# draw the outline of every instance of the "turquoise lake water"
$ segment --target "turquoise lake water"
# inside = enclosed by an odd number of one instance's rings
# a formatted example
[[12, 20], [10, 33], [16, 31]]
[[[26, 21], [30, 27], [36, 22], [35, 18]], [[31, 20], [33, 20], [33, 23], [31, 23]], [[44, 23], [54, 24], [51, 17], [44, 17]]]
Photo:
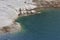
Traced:
[[18, 18], [17, 22], [21, 23], [22, 25], [22, 29], [23, 27], [22, 32], [20, 32], [15, 35], [7, 35], [9, 36], [6, 35], [5, 37], [1, 37], [0, 39], [3, 40], [9, 40], [7, 39], [12, 40], [60, 40], [60, 10], [56, 10], [58, 9], [54, 10], [49, 10], [43, 11], [41, 14], [37, 15], [31, 16], [26, 17]]

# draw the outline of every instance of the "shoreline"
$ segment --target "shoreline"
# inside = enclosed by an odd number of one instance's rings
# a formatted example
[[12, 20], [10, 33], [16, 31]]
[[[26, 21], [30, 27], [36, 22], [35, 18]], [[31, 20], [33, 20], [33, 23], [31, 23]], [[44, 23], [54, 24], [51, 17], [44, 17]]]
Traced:
[[[10, 4], [9, 5], [7, 3], [3, 4], [4, 2], [1, 2], [0, 6], [2, 6], [1, 8], [3, 9], [0, 9], [0, 10], [2, 10], [1, 13], [3, 13], [2, 15], [3, 15], [3, 17], [8, 18], [2, 21], [2, 22], [0, 22], [0, 23], [3, 23], [6, 22], [6, 24], [8, 24], [9, 23], [9, 25], [5, 25], [5, 26], [3, 26], [1, 25], [2, 28], [0, 29], [0, 32], [1, 34], [4, 34], [4, 33], [14, 33], [22, 30], [22, 27], [20, 23], [18, 23], [15, 21], [18, 17], [29, 16], [30, 15], [40, 14], [40, 11], [45, 9], [44, 8], [40, 8], [39, 5], [37, 5], [39, 3], [33, 2], [33, 0], [30, 0], [31, 1], [31, 3], [26, 1], [26, 2], [23, 2], [24, 5], [22, 6], [22, 8], [20, 7], [20, 5], [18, 6], [17, 5], [13, 6], [14, 4], [12, 5], [12, 3]], [[8, 14], [8, 16], [4, 15], [3, 14], [5, 13]], [[15, 0], [16, 4], [18, 4], [18, 1], [17, 2]], [[18, 7], [20, 7], [19, 9], [17, 9]], [[8, 11], [5, 10], [10, 9]], [[5, 12], [3, 13], [3, 10], [5, 11]], [[2, 19], [0, 18], [1, 20], [5, 18], [2, 18]], [[16, 10], [13, 9], [14, 7]], [[37, 3], [34, 5], [34, 3]], [[5, 5], [4, 7], [3, 5]], [[17, 8], [15, 6], [17, 6]], [[12, 6], [13, 8], [11, 8]], [[9, 20], [9, 18], [11, 19]], [[8, 22], [6, 20], [8, 20]], [[10, 21], [12, 22], [10, 23]], [[43, 7], [44, 7], [44, 4]], [[9, 2], [9, 3], [11, 3]], [[37, 8], [39, 8], [37, 9]], [[18, 10], [16, 11], [16, 10]], [[13, 1], [14, 1], [14, 0]], [[20, 2], [19, 2], [20, 3]], [[2, 4], [2, 5], [1, 5]], [[10, 13], [9, 12], [10, 12]], [[8, 14], [9, 13], [9, 14]]]
[[7, 34], [7, 33], [11, 34], [19, 32], [22, 30], [21, 25], [20, 23], [16, 22], [8, 26], [6, 26], [1, 29], [0, 30], [0, 34]]

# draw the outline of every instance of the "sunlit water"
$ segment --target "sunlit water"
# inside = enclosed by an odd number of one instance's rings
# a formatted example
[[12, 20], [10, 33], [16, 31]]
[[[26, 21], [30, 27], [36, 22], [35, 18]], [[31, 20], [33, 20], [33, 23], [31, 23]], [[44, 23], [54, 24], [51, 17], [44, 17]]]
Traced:
[[1, 40], [60, 40], [60, 10], [56, 10], [58, 9], [54, 10], [50, 10], [44, 11], [39, 15], [30, 16], [26, 17], [18, 18], [17, 21], [18, 22], [22, 24], [22, 32], [20, 32], [16, 34], [12, 35], [10, 34], [0, 37]]

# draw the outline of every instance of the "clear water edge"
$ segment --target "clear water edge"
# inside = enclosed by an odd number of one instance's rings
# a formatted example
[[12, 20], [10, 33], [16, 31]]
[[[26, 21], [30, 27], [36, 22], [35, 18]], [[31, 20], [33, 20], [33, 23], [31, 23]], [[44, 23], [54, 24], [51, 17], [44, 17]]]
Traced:
[[[21, 17], [22, 18], [19, 17], [16, 21], [20, 23], [21, 23], [22, 29], [22, 31], [17, 33], [13, 35], [7, 35], [9, 36], [5, 35], [7, 36], [2, 39], [2, 38], [0, 39], [4, 40], [8, 39], [13, 40], [60, 40], [60, 9], [55, 9], [57, 10], [51, 9], [53, 10], [46, 10], [44, 11], [40, 14], [31, 16]], [[5, 39], [5, 38], [6, 38], [7, 39]]]

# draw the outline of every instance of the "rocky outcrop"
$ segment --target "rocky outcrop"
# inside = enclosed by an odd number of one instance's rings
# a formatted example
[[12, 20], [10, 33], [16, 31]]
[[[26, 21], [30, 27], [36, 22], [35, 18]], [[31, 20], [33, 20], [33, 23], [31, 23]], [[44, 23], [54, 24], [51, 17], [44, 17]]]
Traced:
[[56, 8], [60, 7], [60, 1], [58, 0], [33, 0], [33, 2], [35, 2], [37, 6], [45, 8]]

